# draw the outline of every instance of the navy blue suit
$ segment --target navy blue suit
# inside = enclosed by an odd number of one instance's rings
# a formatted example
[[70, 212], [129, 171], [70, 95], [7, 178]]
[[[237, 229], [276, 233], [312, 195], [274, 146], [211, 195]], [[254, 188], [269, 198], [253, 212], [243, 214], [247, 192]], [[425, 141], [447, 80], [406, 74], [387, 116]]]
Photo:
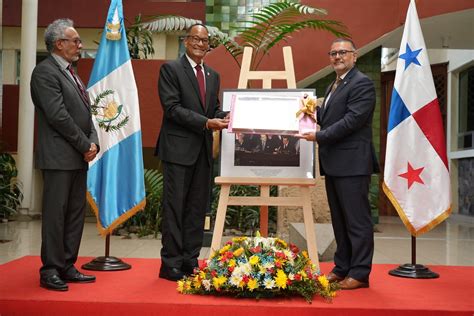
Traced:
[[[375, 104], [375, 89], [371, 79], [353, 67], [342, 80], [325, 105], [317, 111], [318, 124], [322, 128], [315, 134], [319, 147], [319, 159], [320, 173], [325, 176], [326, 189], [337, 246], [334, 260], [336, 264], [332, 272], [342, 277], [348, 276], [367, 283], [371, 269], [374, 245], [373, 236], [373, 226], [368, 196], [371, 174], [379, 171], [372, 140], [372, 121]], [[327, 99], [332, 85], [327, 90], [325, 96]]]

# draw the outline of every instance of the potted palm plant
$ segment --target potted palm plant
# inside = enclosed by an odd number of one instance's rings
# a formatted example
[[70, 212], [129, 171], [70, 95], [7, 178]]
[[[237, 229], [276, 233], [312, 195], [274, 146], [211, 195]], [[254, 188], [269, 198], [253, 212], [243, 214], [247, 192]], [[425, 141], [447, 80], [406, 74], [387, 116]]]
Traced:
[[16, 163], [11, 154], [4, 152], [6, 153], [0, 153], [0, 219], [5, 222], [14, 214], [15, 214], [22, 201], [23, 197], [21, 190], [21, 186], [16, 177], [18, 172], [16, 167]]

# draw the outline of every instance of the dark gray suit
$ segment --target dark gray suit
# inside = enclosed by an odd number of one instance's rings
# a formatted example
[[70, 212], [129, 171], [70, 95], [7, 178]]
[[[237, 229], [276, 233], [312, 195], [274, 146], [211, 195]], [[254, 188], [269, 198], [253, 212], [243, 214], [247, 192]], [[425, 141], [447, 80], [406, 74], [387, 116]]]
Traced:
[[75, 82], [60, 66], [53, 57], [49, 57], [36, 66], [31, 76], [31, 94], [37, 115], [37, 140], [35, 156], [35, 166], [43, 171], [44, 189], [43, 193], [42, 228], [42, 245], [41, 254], [43, 265], [40, 272], [43, 277], [55, 274], [69, 274], [77, 258], [84, 222], [86, 187], [86, 180], [88, 165], [84, 160], [83, 154], [89, 150], [92, 142], [98, 145], [98, 137], [92, 121], [89, 101], [82, 96]]
[[[379, 171], [372, 142], [372, 121], [375, 104], [375, 89], [371, 79], [353, 67], [347, 74], [330, 97], [326, 105], [317, 111], [318, 123], [321, 127], [320, 131], [316, 132], [316, 137], [319, 147], [319, 155], [320, 173], [325, 176], [326, 188], [337, 246], [337, 250], [334, 258], [335, 264], [333, 272], [339, 276], [349, 276], [360, 281], [367, 282], [370, 274], [373, 254], [373, 230], [368, 193], [371, 174]], [[327, 98], [332, 87], [328, 87], [325, 97]]]
[[163, 247], [161, 251], [162, 262], [165, 267], [182, 269], [197, 266], [197, 259], [202, 244], [205, 213], [209, 208], [212, 162], [212, 131], [204, 129], [208, 118], [225, 117], [226, 113], [220, 110], [218, 97], [220, 82], [219, 74], [204, 64], [206, 95], [206, 103], [203, 107], [199, 92], [199, 88], [195, 73], [185, 55], [181, 59], [164, 64], [161, 68], [158, 89], [164, 113], [162, 125], [156, 148], [156, 153], [163, 163], [164, 184], [163, 195], [162, 241]]

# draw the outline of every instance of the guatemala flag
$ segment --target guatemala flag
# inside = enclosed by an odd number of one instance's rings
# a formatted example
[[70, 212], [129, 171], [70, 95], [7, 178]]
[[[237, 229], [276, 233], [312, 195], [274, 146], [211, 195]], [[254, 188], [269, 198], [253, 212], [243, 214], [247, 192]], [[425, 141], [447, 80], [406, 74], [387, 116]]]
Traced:
[[137, 212], [145, 207], [145, 196], [140, 118], [138, 95], [127, 43], [121, 0], [112, 0], [108, 11], [107, 20], [89, 81], [88, 90], [92, 103], [91, 108], [94, 118], [94, 123], [99, 135], [100, 151], [95, 160], [90, 163], [89, 167], [87, 184], [88, 188], [88, 200], [97, 216], [99, 232], [104, 236], [111, 233], [115, 228]]
[[414, 1], [411, 0], [409, 6], [399, 54], [389, 116], [383, 190], [394, 206], [405, 225], [412, 235], [416, 236], [428, 231], [448, 217], [451, 211], [450, 184], [450, 178], [442, 120], [428, 57]]

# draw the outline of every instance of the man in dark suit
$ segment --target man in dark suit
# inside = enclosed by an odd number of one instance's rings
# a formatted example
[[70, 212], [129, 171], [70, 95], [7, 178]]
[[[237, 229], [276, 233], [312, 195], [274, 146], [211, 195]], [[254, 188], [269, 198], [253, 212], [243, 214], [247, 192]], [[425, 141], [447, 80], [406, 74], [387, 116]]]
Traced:
[[44, 185], [43, 194], [41, 259], [43, 264], [40, 270], [40, 286], [52, 290], [64, 291], [68, 290], [67, 282], [94, 282], [96, 277], [80, 273], [74, 266], [77, 259], [83, 229], [86, 203], [86, 183], [88, 163], [94, 159], [99, 149], [97, 133], [92, 122], [89, 100], [83, 84], [72, 69], [72, 62], [79, 60], [82, 44], [79, 35], [73, 26], [73, 22], [68, 19], [59, 19], [50, 24], [45, 31], [45, 42], [50, 55], [34, 68], [31, 79], [31, 94], [37, 115], [37, 143], [35, 157], [36, 167], [42, 170]]
[[328, 276], [329, 282], [339, 282], [341, 289], [354, 289], [369, 286], [369, 276], [371, 269], [374, 246], [373, 233], [373, 226], [368, 195], [371, 174], [379, 171], [372, 140], [372, 121], [375, 104], [375, 87], [369, 78], [354, 67], [357, 59], [357, 53], [354, 43], [348, 39], [336, 39], [332, 44], [329, 54], [331, 63], [336, 73], [337, 77], [335, 81], [326, 91], [324, 104], [317, 112], [318, 123], [321, 129], [315, 133], [308, 133], [301, 136], [307, 140], [319, 142], [319, 155], [320, 173], [325, 176], [326, 189], [337, 246], [334, 260], [336, 265]]
[[165, 64], [161, 67], [158, 88], [160, 98], [164, 113], [162, 125], [156, 149], [156, 153], [163, 163], [164, 188], [163, 194], [161, 266], [159, 276], [169, 280], [177, 280], [191, 273], [199, 265], [197, 260], [202, 245], [205, 214], [209, 207], [212, 167], [212, 130], [221, 130], [228, 126], [227, 113], [220, 110], [218, 97], [221, 77], [215, 71], [203, 63], [203, 59], [209, 49], [209, 37], [207, 28], [203, 25], [197, 24], [188, 28], [184, 42], [186, 54], [177, 60]]

